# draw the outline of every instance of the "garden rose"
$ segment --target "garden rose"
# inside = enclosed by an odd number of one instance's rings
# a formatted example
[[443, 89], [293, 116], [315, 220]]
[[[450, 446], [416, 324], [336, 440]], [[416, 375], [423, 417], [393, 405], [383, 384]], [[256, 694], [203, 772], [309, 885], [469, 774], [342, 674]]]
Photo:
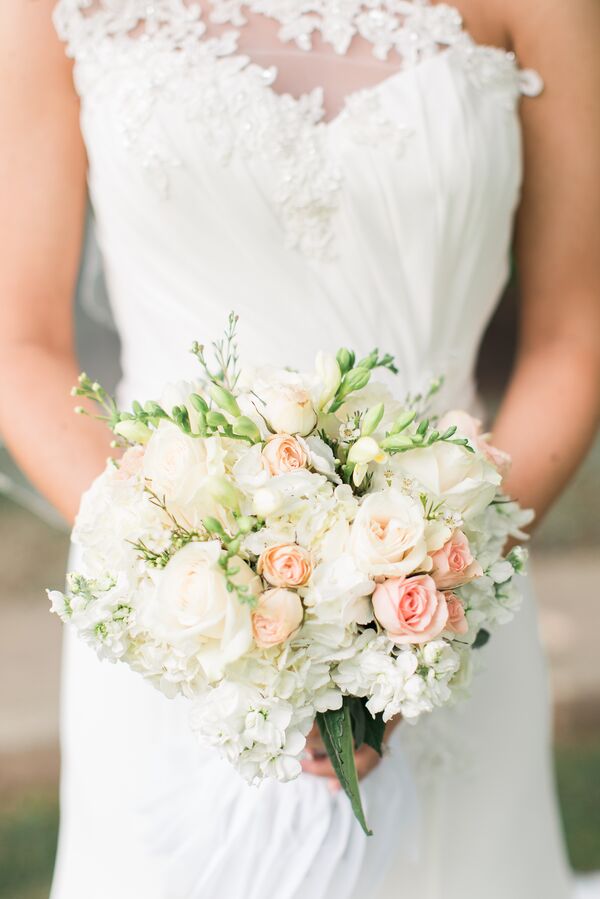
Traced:
[[511, 458], [508, 453], [492, 445], [489, 441], [491, 435], [482, 433], [483, 429], [481, 421], [460, 410], [454, 410], [444, 415], [439, 422], [439, 430], [444, 430], [453, 425], [457, 427], [459, 434], [467, 438], [475, 449], [484, 455], [487, 460], [499, 471], [503, 478], [508, 475], [511, 465]]
[[[167, 643], [182, 644], [189, 649], [190, 643], [209, 681], [217, 680], [222, 674], [225, 665], [238, 659], [250, 648], [253, 639], [250, 606], [241, 602], [235, 592], [229, 592], [224, 574], [218, 563], [222, 551], [219, 541], [189, 543], [173, 556], [165, 567], [159, 582], [154, 613], [154, 629], [157, 637]], [[233, 579], [238, 585], [246, 585], [251, 595], [259, 595], [260, 580], [243, 560], [234, 557], [231, 564], [240, 570]]]
[[308, 454], [300, 441], [290, 434], [281, 434], [272, 437], [267, 441], [262, 452], [263, 463], [271, 474], [275, 476], [306, 467], [308, 460]]
[[388, 489], [367, 496], [362, 503], [351, 528], [350, 545], [358, 566], [372, 577], [397, 577], [428, 568], [430, 564], [427, 554], [425, 535], [425, 525], [422, 506], [417, 501], [395, 489]]
[[464, 635], [469, 631], [469, 626], [466, 618], [462, 601], [454, 593], [447, 593], [445, 594], [448, 611], [448, 620], [446, 625], [446, 629], [457, 635]]
[[[167, 422], [162, 422], [146, 446], [142, 469], [143, 474], [151, 483], [152, 490], [162, 498], [164, 495], [169, 510], [175, 513], [180, 511], [185, 515], [192, 515], [193, 510], [197, 512], [199, 495], [206, 487], [210, 476], [223, 474], [223, 451], [219, 437], [200, 438], [192, 439], [177, 426]], [[212, 514], [214, 504], [211, 500], [209, 506], [203, 510], [205, 515]]]
[[448, 610], [445, 596], [438, 591], [435, 583], [429, 575], [422, 575], [409, 578], [391, 578], [378, 585], [373, 593], [373, 604], [375, 615], [391, 640], [399, 644], [418, 644], [427, 642], [438, 636], [444, 629], [448, 620]]
[[252, 616], [252, 624], [254, 637], [259, 647], [266, 648], [283, 643], [302, 623], [303, 615], [303, 609], [301, 601], [297, 594], [289, 590], [281, 588], [274, 588], [263, 593], [260, 598], [257, 607]]
[[296, 544], [279, 544], [270, 547], [263, 552], [258, 561], [257, 570], [270, 584], [276, 587], [298, 587], [306, 584], [312, 573], [312, 566], [308, 552]]
[[468, 540], [464, 533], [460, 530], [455, 530], [450, 538], [443, 547], [432, 554], [432, 568], [430, 574], [434, 579], [439, 589], [444, 590], [451, 589], [482, 575], [483, 571], [480, 565], [472, 556]]
[[263, 404], [258, 410], [276, 433], [307, 435], [314, 429], [317, 421], [317, 416], [308, 391], [300, 378], [288, 372], [283, 372], [281, 382], [276, 386], [263, 388], [259, 395]]

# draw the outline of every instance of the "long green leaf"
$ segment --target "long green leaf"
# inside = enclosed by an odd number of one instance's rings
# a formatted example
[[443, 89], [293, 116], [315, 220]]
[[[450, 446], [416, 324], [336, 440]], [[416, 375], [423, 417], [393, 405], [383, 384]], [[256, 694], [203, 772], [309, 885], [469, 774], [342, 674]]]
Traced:
[[372, 835], [367, 825], [362, 804], [354, 756], [354, 747], [349, 702], [345, 698], [341, 709], [318, 713], [316, 718], [323, 742], [337, 776], [351, 803], [353, 811], [365, 834]]

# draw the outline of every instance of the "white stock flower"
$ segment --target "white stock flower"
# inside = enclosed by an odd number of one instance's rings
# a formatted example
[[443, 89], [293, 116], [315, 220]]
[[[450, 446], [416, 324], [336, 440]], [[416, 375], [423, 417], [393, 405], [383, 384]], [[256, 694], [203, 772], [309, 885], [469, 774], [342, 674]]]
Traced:
[[357, 568], [351, 555], [345, 554], [331, 562], [326, 562], [318, 566], [313, 572], [310, 585], [304, 597], [305, 606], [312, 608], [312, 612], [316, 618], [325, 621], [341, 621], [345, 627], [354, 624], [366, 625], [373, 620], [373, 611], [370, 597], [376, 584]]

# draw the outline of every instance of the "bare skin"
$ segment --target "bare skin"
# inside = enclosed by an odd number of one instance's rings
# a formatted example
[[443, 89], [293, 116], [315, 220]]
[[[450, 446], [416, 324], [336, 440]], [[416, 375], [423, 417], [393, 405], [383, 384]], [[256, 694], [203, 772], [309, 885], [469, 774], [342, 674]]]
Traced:
[[[521, 331], [517, 363], [494, 429], [494, 441], [514, 457], [507, 489], [542, 516], [576, 469], [595, 434], [600, 410], [600, 248], [597, 237], [600, 218], [600, 110], [598, 106], [600, 10], [597, 0], [538, 0], [534, 5], [512, 0], [456, 0], [471, 34], [478, 42], [513, 48], [523, 63], [543, 73], [546, 86], [542, 97], [522, 102], [525, 155], [525, 182], [517, 226], [517, 248], [522, 287]], [[0, 250], [0, 433], [31, 480], [69, 521], [74, 518], [82, 492], [102, 468], [110, 449], [104, 427], [90, 420], [85, 428], [73, 415], [69, 390], [79, 371], [74, 351], [71, 301], [81, 244], [85, 203], [86, 156], [78, 123], [79, 108], [69, 63], [49, 21], [54, 0], [4, 0], [0, 5], [0, 118], [6, 138], [0, 145], [0, 214], [3, 225]], [[335, 782], [335, 776], [316, 734], [311, 735], [304, 769]], [[365, 777], [380, 760], [368, 746], [355, 753], [359, 777]]]

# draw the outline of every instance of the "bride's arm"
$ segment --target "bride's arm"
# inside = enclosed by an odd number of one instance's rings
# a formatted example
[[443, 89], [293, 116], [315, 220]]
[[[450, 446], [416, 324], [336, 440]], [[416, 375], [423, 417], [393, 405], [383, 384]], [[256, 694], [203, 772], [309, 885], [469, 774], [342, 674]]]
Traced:
[[73, 345], [72, 297], [77, 271], [85, 211], [85, 182], [86, 160], [78, 123], [79, 108], [72, 84], [70, 65], [52, 27], [50, 15], [54, 0], [2, 0], [0, 7], [0, 120], [3, 129], [0, 144], [0, 297], [0, 435], [33, 482], [69, 520], [74, 516], [81, 493], [101, 468], [109, 452], [107, 433], [99, 423], [88, 421], [85, 428], [73, 413], [74, 400], [68, 394], [78, 375]]
[[538, 521], [571, 476], [594, 438], [600, 405], [600, 169], [600, 4], [595, 0], [559, 3], [548, 0], [530, 4], [515, 3], [514, 45], [520, 59], [542, 72], [546, 84], [543, 96], [523, 102], [525, 149], [525, 183], [517, 230], [517, 244], [522, 300], [518, 354], [515, 369], [494, 429], [494, 442], [511, 453], [514, 465], [507, 485], [509, 492], [538, 513]]

